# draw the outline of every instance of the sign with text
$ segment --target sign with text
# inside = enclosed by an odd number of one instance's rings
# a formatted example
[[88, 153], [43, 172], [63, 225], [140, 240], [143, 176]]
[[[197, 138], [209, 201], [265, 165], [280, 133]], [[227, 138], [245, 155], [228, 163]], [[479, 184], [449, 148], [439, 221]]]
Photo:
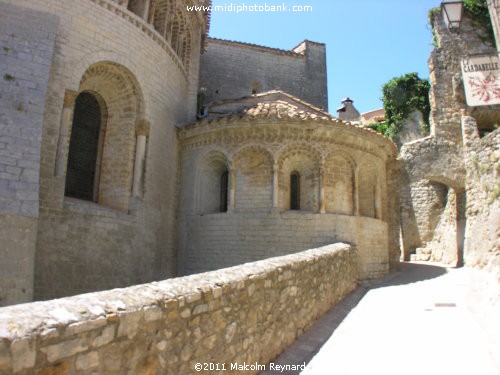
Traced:
[[462, 59], [462, 74], [467, 103], [470, 106], [479, 106], [500, 104], [500, 57], [498, 53], [491, 55], [479, 55], [466, 57]]

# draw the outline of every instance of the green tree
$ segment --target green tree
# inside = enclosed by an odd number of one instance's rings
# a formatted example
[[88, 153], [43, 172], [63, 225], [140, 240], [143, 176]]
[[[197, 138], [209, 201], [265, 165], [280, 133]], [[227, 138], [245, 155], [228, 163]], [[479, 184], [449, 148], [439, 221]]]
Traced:
[[382, 88], [383, 97], [382, 98], [385, 114], [386, 121], [379, 126], [377, 130], [388, 136], [393, 137], [402, 129], [403, 123], [412, 111], [418, 110], [422, 113], [424, 122], [424, 129], [429, 132], [429, 116], [430, 112], [429, 93], [430, 85], [427, 79], [420, 79], [417, 73], [409, 73], [402, 76], [394, 78], [385, 84]]

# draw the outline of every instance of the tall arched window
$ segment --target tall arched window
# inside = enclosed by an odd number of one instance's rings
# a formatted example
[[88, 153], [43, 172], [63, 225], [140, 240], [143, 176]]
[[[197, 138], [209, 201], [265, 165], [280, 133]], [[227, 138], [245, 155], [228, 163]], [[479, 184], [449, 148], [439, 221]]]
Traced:
[[229, 174], [227, 170], [221, 174], [220, 181], [220, 212], [227, 212], [228, 206], [228, 190]]
[[103, 123], [103, 115], [106, 109], [102, 107], [103, 100], [98, 101], [97, 97], [91, 93], [87, 92], [82, 92], [76, 97], [69, 149], [65, 187], [65, 195], [68, 196], [91, 201], [97, 201], [98, 183], [103, 141], [103, 134], [105, 126]]
[[290, 209], [293, 210], [300, 210], [300, 176], [298, 172], [295, 171], [291, 173], [290, 178]]

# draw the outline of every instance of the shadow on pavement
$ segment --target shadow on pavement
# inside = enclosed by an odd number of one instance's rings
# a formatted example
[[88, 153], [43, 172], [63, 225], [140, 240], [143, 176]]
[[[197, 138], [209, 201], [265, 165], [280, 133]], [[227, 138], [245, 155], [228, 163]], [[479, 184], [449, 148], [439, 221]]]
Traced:
[[[317, 353], [341, 323], [344, 319], [359, 302], [369, 289], [363, 286], [358, 286], [355, 290], [348, 295], [328, 312], [318, 319], [313, 325], [279, 356], [272, 362], [278, 365], [297, 365], [309, 362]], [[279, 373], [283, 375], [298, 375], [300, 371], [286, 370]], [[276, 371], [269, 370], [269, 365], [266, 365], [266, 371], [262, 371], [259, 375], [267, 375], [276, 374]]]
[[400, 265], [400, 270], [392, 272], [382, 279], [371, 281], [362, 285], [369, 289], [373, 289], [391, 286], [403, 285], [431, 279], [439, 277], [447, 273], [447, 268], [443, 265], [416, 263], [403, 262]]
[[[295, 365], [309, 362], [317, 353], [350, 312], [354, 309], [369, 290], [391, 286], [401, 285], [413, 283], [439, 277], [447, 273], [447, 267], [433, 264], [409, 263], [400, 263], [400, 270], [391, 273], [384, 278], [359, 285], [356, 290], [352, 292], [325, 314], [277, 358], [272, 362], [279, 365]], [[277, 372], [269, 370], [269, 366], [266, 366], [266, 371], [260, 372], [260, 375], [269, 375], [274, 374]], [[300, 371], [282, 371], [281, 375], [295, 375], [300, 373]]]

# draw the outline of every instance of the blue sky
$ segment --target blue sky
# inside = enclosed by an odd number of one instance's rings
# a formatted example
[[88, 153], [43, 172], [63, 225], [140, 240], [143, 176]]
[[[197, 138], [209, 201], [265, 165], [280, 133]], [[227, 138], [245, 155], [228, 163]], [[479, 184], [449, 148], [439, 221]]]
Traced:
[[382, 85], [392, 78], [410, 72], [417, 72], [421, 78], [429, 78], [427, 62], [432, 47], [427, 15], [430, 8], [439, 6], [440, 0], [230, 0], [213, 0], [213, 5], [254, 5], [283, 5], [308, 5], [313, 7], [312, 12], [267, 12], [212, 12], [210, 36], [214, 37], [258, 44], [283, 49], [291, 49], [304, 39], [325, 43], [327, 47], [327, 56], [329, 111], [334, 114], [342, 99], [348, 96], [354, 100], [354, 104], [361, 113], [383, 106], [380, 100]]

